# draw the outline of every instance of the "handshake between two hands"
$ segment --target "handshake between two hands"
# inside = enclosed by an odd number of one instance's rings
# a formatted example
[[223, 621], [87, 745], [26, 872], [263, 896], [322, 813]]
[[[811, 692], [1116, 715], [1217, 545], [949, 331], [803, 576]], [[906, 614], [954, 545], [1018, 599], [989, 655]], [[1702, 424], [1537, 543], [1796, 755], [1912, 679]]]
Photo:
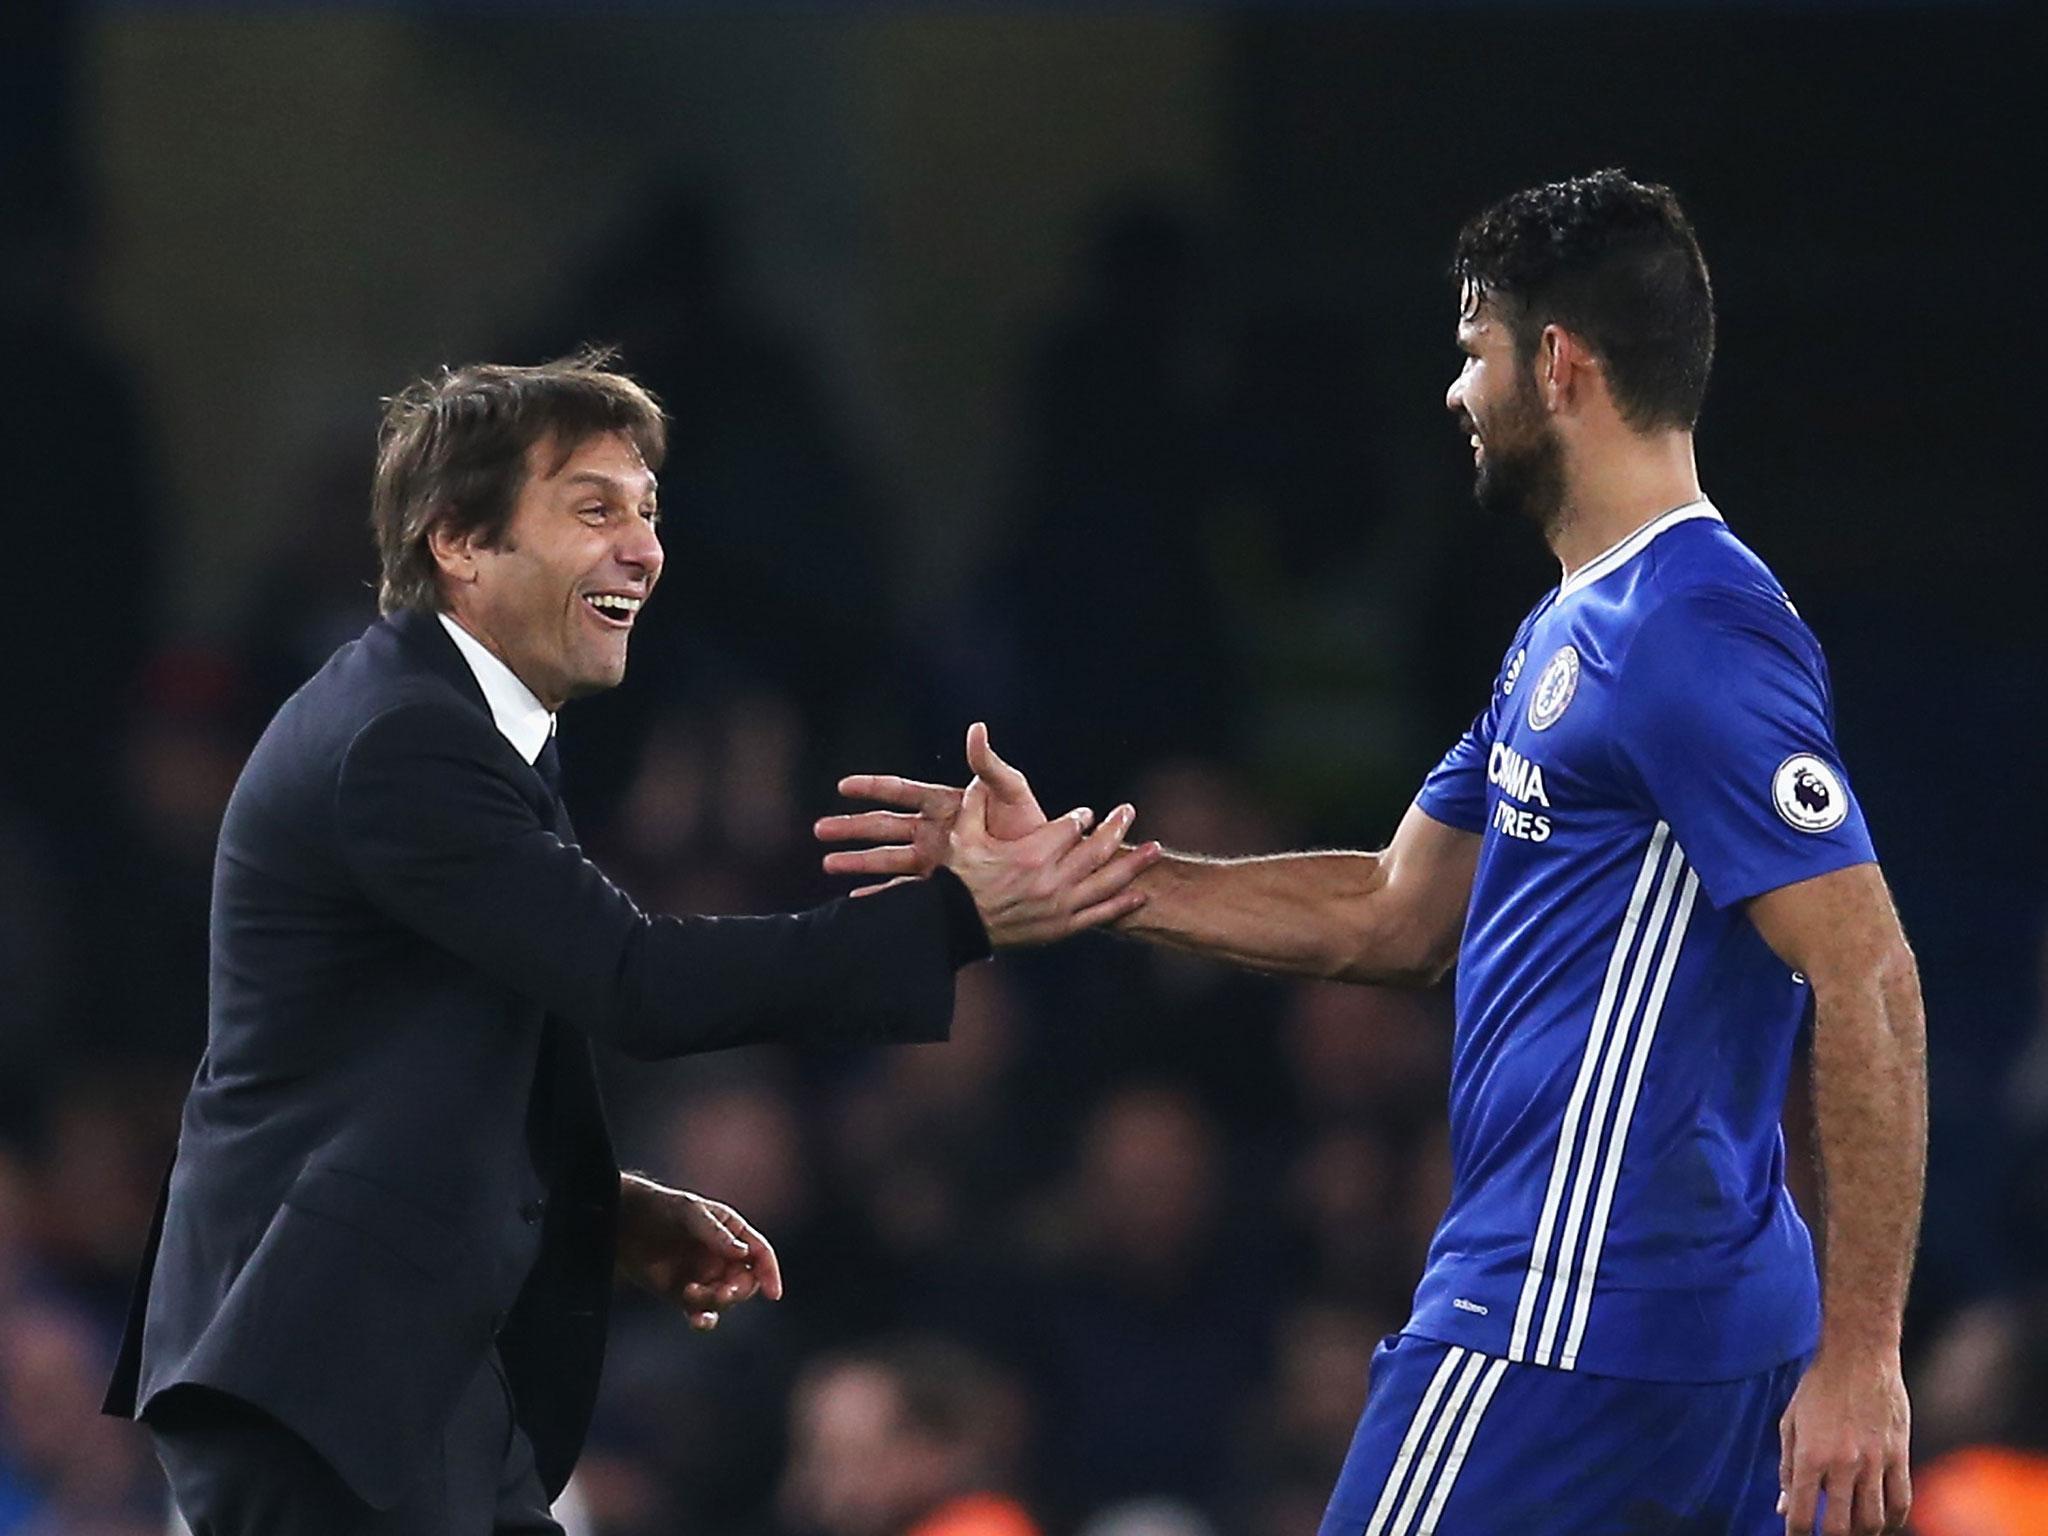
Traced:
[[1127, 917], [1146, 899], [1133, 882], [1162, 855], [1158, 844], [1126, 845], [1135, 810], [1122, 804], [1097, 824], [1092, 811], [1081, 807], [1053, 820], [1044, 814], [1022, 773], [994, 754], [985, 724], [975, 723], [967, 733], [967, 763], [973, 778], [964, 790], [887, 775], [853, 775], [839, 781], [840, 793], [892, 808], [824, 817], [813, 828], [820, 841], [870, 845], [831, 852], [823, 860], [826, 872], [881, 878], [854, 891], [859, 897], [946, 866], [965, 884], [997, 949], [1049, 943]]

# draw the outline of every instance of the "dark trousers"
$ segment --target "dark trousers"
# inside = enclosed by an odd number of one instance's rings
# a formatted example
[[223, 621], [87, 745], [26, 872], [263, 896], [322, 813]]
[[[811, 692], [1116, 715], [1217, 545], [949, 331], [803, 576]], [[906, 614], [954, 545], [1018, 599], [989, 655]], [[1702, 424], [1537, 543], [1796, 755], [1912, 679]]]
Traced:
[[360, 1500], [310, 1446], [267, 1414], [229, 1395], [198, 1387], [174, 1387], [157, 1398], [144, 1416], [178, 1508], [196, 1536], [532, 1536], [563, 1536], [551, 1516], [527, 1438], [513, 1420], [510, 1394], [494, 1352], [466, 1390], [424, 1475], [393, 1510], [376, 1511]]

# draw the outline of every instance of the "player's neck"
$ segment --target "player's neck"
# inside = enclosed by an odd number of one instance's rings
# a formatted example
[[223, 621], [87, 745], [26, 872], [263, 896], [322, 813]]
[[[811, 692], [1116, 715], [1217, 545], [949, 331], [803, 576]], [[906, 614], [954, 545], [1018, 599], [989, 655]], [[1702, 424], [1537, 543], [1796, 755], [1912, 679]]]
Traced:
[[1661, 515], [1701, 498], [1691, 433], [1667, 432], [1645, 437], [1629, 434], [1624, 443], [1605, 445], [1569, 467], [1567, 490], [1558, 520], [1548, 532], [1548, 543], [1561, 564], [1563, 580]]

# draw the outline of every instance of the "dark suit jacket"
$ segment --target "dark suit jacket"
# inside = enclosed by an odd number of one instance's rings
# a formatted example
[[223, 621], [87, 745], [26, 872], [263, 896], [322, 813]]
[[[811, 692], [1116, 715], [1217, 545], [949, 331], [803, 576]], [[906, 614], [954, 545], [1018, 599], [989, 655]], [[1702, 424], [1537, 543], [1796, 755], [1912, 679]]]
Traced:
[[970, 900], [949, 874], [791, 916], [685, 919], [644, 914], [579, 853], [553, 793], [498, 732], [469, 668], [434, 615], [401, 612], [342, 649], [276, 716], [247, 763], [223, 822], [213, 891], [209, 1041], [190, 1093], [107, 1410], [132, 1415], [176, 1383], [206, 1384], [260, 1406], [302, 1436], [374, 1507], [397, 1503], [495, 1339], [550, 1495], [560, 1490], [579, 1451], [597, 1384], [612, 1277], [618, 1175], [596, 1089], [590, 1040], [650, 1059], [763, 1041], [932, 1041], [949, 1031], [954, 967], [988, 951]]

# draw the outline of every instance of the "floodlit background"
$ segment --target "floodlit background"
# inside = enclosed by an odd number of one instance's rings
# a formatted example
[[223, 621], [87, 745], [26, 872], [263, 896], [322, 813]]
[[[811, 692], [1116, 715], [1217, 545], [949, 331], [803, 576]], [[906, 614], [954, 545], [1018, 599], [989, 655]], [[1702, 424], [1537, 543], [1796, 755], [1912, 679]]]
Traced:
[[[828, 896], [807, 831], [843, 771], [958, 777], [962, 727], [981, 717], [1054, 807], [1136, 800], [1140, 833], [1218, 854], [1384, 839], [1426, 768], [1479, 704], [1514, 623], [1555, 574], [1533, 534], [1482, 518], [1441, 395], [1455, 368], [1447, 253], [1462, 218], [1518, 185], [1616, 163], [1677, 188], [1700, 229], [1721, 300], [1721, 356], [1699, 442], [1708, 493], [1779, 573], [1831, 653], [1842, 743], [1924, 968], [1934, 1052], [1934, 1168], [1909, 1340], [1923, 1486], [1958, 1446], [2048, 1446], [2048, 1021], [2043, 1011], [2044, 860], [2038, 245], [2024, 241], [2041, 168], [2015, 6], [1060, 6], [57, 5], [0, 4], [0, 494], [6, 506], [0, 745], [0, 1534], [159, 1531], [161, 1486], [135, 1432], [92, 1417], [182, 1090], [203, 1041], [208, 866], [221, 805], [267, 712], [374, 613], [365, 499], [378, 398], [443, 362], [534, 359], [611, 340], [675, 417], [664, 491], [670, 564], [623, 688], [564, 717], [571, 805], [600, 864], [666, 910], [777, 910]], [[736, 1203], [780, 1244], [791, 1295], [699, 1337], [648, 1306], [622, 1304], [580, 1495], [597, 1532], [895, 1536], [948, 1492], [1000, 1491], [1052, 1536], [1310, 1531], [1351, 1433], [1374, 1340], [1397, 1326], [1446, 1188], [1447, 997], [1271, 982], [1098, 939], [972, 971], [949, 1047], [823, 1056], [765, 1050], [611, 1073], [620, 1147], [635, 1166]]]

